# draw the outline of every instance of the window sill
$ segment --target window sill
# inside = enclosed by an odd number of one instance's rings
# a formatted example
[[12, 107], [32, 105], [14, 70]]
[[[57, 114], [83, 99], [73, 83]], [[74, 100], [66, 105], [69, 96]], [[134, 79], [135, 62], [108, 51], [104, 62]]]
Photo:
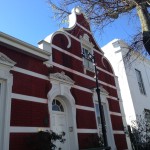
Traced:
[[95, 73], [95, 71], [94, 67], [92, 68], [91, 68], [84, 66], [84, 70], [86, 71], [87, 70], [93, 73]]

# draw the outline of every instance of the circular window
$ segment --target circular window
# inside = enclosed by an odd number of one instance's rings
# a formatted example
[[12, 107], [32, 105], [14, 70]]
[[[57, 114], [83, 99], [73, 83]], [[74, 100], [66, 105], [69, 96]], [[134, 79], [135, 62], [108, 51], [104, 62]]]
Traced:
[[57, 111], [64, 112], [64, 109], [60, 101], [59, 101], [55, 99], [54, 99], [52, 103], [52, 109], [53, 111]]

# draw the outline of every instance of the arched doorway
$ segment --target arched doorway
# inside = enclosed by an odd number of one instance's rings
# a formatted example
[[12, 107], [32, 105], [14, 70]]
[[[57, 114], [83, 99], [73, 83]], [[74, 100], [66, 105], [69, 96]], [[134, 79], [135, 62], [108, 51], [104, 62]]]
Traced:
[[60, 99], [56, 98], [58, 99], [54, 99], [52, 102], [52, 122], [51, 126], [52, 124], [51, 128], [55, 133], [62, 134], [60, 133], [65, 132], [65, 136], [63, 137], [65, 140], [65, 142], [64, 143], [58, 142], [56, 142], [57, 149], [61, 148], [63, 150], [69, 150], [69, 145], [70, 141], [69, 143], [68, 127], [67, 110], [65, 109], [67, 109], [64, 102]]
[[[56, 130], [57, 127], [59, 130], [66, 130], [66, 142], [68, 146], [66, 149], [64, 147], [63, 150], [77, 150], [79, 149], [77, 133], [76, 116], [76, 109], [75, 100], [70, 90], [73, 85], [74, 85], [74, 81], [63, 72], [59, 73], [56, 73], [50, 74], [50, 81], [52, 85], [52, 87], [47, 96], [48, 96], [48, 104], [50, 116], [50, 128]], [[59, 124], [57, 123], [58, 121], [60, 125], [56, 125], [58, 126], [54, 128], [54, 124]], [[55, 99], [58, 101], [53, 101]], [[63, 110], [62, 108], [63, 106]]]

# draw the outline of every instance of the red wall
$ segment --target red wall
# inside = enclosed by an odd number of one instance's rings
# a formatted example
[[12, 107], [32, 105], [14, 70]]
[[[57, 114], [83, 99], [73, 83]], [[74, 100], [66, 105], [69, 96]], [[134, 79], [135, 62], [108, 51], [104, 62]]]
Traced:
[[[43, 61], [31, 55], [23, 53], [18, 49], [14, 49], [14, 47], [2, 45], [0, 49], [1, 52], [5, 54], [11, 59], [16, 62], [15, 66], [24, 69], [47, 76], [48, 77], [50, 73], [63, 72], [73, 80], [78, 87], [85, 88], [89, 90], [96, 87], [95, 80], [90, 80], [86, 77], [91, 77], [91, 79], [94, 77], [94, 73], [89, 71], [86, 72], [86, 76], [80, 75], [75, 74], [74, 70], [80, 73], [84, 74], [84, 69], [82, 61], [74, 58], [53, 48], [52, 49], [53, 62], [66, 67], [73, 70], [70, 72], [62, 69], [62, 67], [59, 68], [55, 66], [52, 68], [45, 67], [47, 66], [43, 64]], [[23, 100], [13, 98], [11, 105], [11, 121], [10, 126], [15, 127], [49, 127], [50, 115], [49, 117], [48, 104], [46, 103], [32, 102], [28, 100]], [[13, 82], [12, 93], [19, 94], [27, 96], [31, 96], [39, 98], [43, 98], [47, 101], [47, 95], [51, 88], [50, 81], [42, 79], [21, 73], [15, 71], [11, 71], [13, 78]], [[94, 39], [90, 33], [84, 30], [77, 25], [74, 29], [65, 31], [80, 39], [80, 36], [82, 36], [86, 33], [89, 37], [90, 41], [94, 44], [94, 48], [98, 51], [94, 53], [97, 64], [97, 66], [103, 69], [112, 74], [114, 73], [111, 66], [107, 59], [103, 58], [102, 52], [97, 45]], [[94, 111], [90, 111], [78, 109], [76, 109], [76, 120], [78, 129], [97, 129], [96, 120]], [[67, 38], [62, 34], [58, 34], [54, 36], [52, 42], [53, 44], [72, 54], [73, 54], [82, 59], [81, 50], [81, 43], [71, 37], [71, 47], [67, 49], [68, 42]], [[71, 88], [71, 92], [75, 100], [76, 105], [88, 107], [94, 107], [93, 101], [92, 92], [88, 92], [75, 88]], [[103, 83], [101, 84], [105, 90], [110, 94], [108, 95], [118, 99], [118, 97], [114, 76], [102, 71], [99, 71], [98, 77]], [[23, 150], [27, 149], [26, 141], [30, 135], [30, 133], [10, 133], [10, 150]], [[95, 147], [96, 143], [96, 134], [86, 133], [78, 133], [79, 149]], [[110, 115], [113, 131], [124, 131], [122, 116]], [[118, 150], [127, 149], [125, 134], [114, 134], [115, 143]], [[110, 98], [108, 99], [109, 109], [111, 112], [120, 113], [119, 100], [114, 100]], [[79, 24], [83, 26], [87, 29], [90, 29], [83, 15], [78, 15], [77, 20]]]

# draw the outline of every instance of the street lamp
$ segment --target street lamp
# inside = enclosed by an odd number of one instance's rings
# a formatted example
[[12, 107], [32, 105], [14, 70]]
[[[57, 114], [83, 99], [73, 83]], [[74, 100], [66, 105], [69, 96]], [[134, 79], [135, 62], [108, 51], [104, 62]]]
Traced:
[[105, 120], [104, 115], [103, 108], [100, 95], [100, 90], [98, 80], [98, 74], [97, 67], [95, 62], [95, 58], [94, 55], [93, 55], [90, 53], [89, 52], [86, 56], [83, 50], [82, 56], [86, 59], [93, 63], [95, 71], [96, 83], [96, 89], [98, 100], [99, 106], [100, 116], [102, 128], [102, 132], [104, 144], [104, 148], [105, 150], [109, 150], [112, 148], [108, 147], [108, 145], [106, 131]]

